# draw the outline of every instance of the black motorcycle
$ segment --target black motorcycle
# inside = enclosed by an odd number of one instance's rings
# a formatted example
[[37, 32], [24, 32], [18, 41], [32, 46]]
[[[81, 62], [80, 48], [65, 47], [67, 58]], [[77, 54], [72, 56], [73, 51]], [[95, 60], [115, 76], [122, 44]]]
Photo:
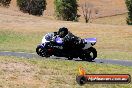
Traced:
[[42, 40], [42, 43], [38, 45], [36, 49], [36, 53], [40, 56], [45, 57], [49, 57], [53, 55], [59, 57], [65, 57], [69, 59], [67, 60], [72, 60], [74, 58], [79, 58], [86, 61], [90, 61], [94, 60], [97, 56], [97, 52], [95, 48], [91, 46], [94, 46], [95, 45], [97, 40], [95, 39], [97, 38], [88, 38], [82, 39], [82, 43], [81, 44], [85, 45], [82, 47], [78, 47], [78, 45], [72, 44], [68, 44], [72, 47], [69, 49], [65, 49], [63, 46], [64, 43], [60, 37], [57, 37], [53, 39], [47, 39], [46, 40], [45, 35]]

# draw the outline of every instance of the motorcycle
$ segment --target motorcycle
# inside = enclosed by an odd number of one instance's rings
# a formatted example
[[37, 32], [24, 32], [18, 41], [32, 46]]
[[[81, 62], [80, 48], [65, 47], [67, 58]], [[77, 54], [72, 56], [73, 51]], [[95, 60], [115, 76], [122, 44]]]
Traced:
[[[83, 47], [77, 47], [69, 50], [65, 50], [63, 47], [64, 42], [63, 42], [62, 38], [58, 37], [59, 36], [55, 36], [53, 37], [48, 39], [47, 37], [46, 39], [46, 35], [45, 35], [42, 40], [42, 43], [37, 46], [36, 51], [37, 54], [42, 57], [49, 57], [53, 55], [59, 57], [65, 57], [69, 59], [67, 60], [72, 60], [74, 58], [79, 58], [86, 61], [93, 61], [97, 56], [97, 52], [95, 48], [93, 46], [96, 44], [97, 40], [96, 38], [89, 38], [81, 39], [82, 42], [81, 45], [83, 44]], [[71, 44], [71, 47], [75, 47], [76, 46], [75, 44]]]

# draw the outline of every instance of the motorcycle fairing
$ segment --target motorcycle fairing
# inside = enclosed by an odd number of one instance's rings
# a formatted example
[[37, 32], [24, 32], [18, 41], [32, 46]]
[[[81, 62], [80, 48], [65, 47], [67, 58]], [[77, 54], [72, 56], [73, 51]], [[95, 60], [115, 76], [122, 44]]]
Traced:
[[63, 42], [61, 38], [59, 37], [58, 37], [55, 39], [56, 43], [61, 45]]
[[86, 46], [82, 49], [87, 49], [93, 46], [93, 44], [94, 46], [97, 41], [97, 39], [95, 38], [86, 38], [84, 39], [85, 45]]

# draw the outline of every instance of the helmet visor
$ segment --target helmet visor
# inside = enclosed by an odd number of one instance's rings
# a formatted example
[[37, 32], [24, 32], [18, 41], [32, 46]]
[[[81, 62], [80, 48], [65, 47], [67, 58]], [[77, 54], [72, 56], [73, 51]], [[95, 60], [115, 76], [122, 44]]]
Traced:
[[59, 32], [59, 37], [65, 37], [65, 33], [66, 32], [63, 31]]

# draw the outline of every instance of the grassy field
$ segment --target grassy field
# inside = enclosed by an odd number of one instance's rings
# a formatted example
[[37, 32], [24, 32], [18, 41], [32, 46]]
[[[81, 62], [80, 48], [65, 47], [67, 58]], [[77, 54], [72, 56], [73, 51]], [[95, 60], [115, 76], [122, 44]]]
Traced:
[[[98, 40], [96, 46], [95, 44], [95, 48], [97, 48], [98, 54], [98, 58], [118, 59], [122, 59], [131, 60], [132, 54], [132, 46], [131, 48], [132, 42], [132, 33], [130, 29], [115, 29], [113, 26], [113, 29], [108, 29], [92, 28], [85, 30], [87, 29], [81, 29], [83, 30], [79, 32], [75, 27], [73, 27], [74, 29], [70, 28], [72, 29], [71, 31], [78, 36], [83, 37], [81, 38], [90, 37], [96, 37]], [[7, 51], [24, 52], [30, 52], [35, 53], [36, 46], [40, 43], [42, 38], [45, 33], [50, 31], [56, 31], [52, 29], [46, 30], [33, 30], [33, 31], [30, 29], [25, 31], [20, 30], [16, 30], [2, 29], [0, 31], [0, 51]]]
[[[49, 19], [45, 17], [38, 17], [25, 14], [22, 14], [18, 12], [16, 13], [11, 10], [7, 11], [8, 10], [4, 9], [1, 11], [0, 18], [0, 51], [6, 51], [25, 52], [31, 52], [35, 53], [36, 46], [40, 43], [43, 36], [45, 34], [48, 32], [51, 32], [56, 31], [61, 27], [66, 27], [74, 34], [82, 38], [96, 37], [97, 39], [97, 43], [94, 47], [97, 49], [98, 53], [98, 58], [104, 58], [116, 59], [131, 60], [132, 54], [132, 46], [131, 48], [132, 42], [132, 27], [125, 24], [124, 25], [125, 19], [124, 21], [126, 15], [127, 14], [123, 15], [109, 17], [96, 19], [96, 21], [95, 23], [100, 23], [98, 24], [91, 23], [87, 24], [80, 22], [61, 21]], [[111, 25], [111, 23], [114, 24], [116, 25]]]
[[114, 65], [100, 64], [84, 62], [70, 61], [61, 60], [57, 59], [58, 60], [48, 59], [44, 59], [46, 60], [40, 59], [35, 59], [37, 58], [31, 59], [18, 58], [12, 57], [0, 56], [0, 87], [3, 88], [63, 88], [61, 87], [66, 88], [130, 88], [132, 87], [132, 83], [128, 84], [87, 84], [83, 86], [79, 86], [76, 82], [76, 77], [79, 73], [78, 69], [80, 65], [85, 69], [88, 74], [128, 74], [132, 75], [132, 67], [128, 67], [124, 66]]
[[0, 44], [1, 42], [0, 50], [3, 51], [9, 51], [7, 50], [12, 51], [19, 51], [26, 52], [24, 51], [31, 52], [35, 52], [35, 49], [38, 42], [39, 44], [39, 40], [37, 40], [41, 38], [41, 34], [39, 37], [39, 35], [31, 34], [26, 34], [17, 32], [9, 31], [1, 31], [0, 34]]
[[[102, 17], [98, 18], [91, 18], [89, 21], [89, 23], [98, 24], [111, 25], [128, 25], [126, 23], [127, 13], [125, 13], [123, 14], [111, 16]], [[84, 17], [80, 18], [79, 17], [79, 21], [83, 23], [85, 23]]]
[[95, 19], [91, 19], [91, 23], [105, 24], [118, 25], [127, 25], [126, 22], [126, 20], [127, 14], [120, 14], [122, 15], [117, 15], [108, 17], [104, 17]]
[[[21, 13], [18, 11], [4, 8], [0, 8], [0, 51], [26, 52], [36, 53], [35, 52], [35, 51], [37, 44], [41, 43], [41, 38], [42, 40], [43, 35], [49, 32], [57, 31], [58, 28], [63, 26], [68, 27], [71, 32], [76, 35], [82, 38], [95, 37], [98, 39], [97, 43], [95, 46], [98, 52], [98, 58], [107, 59], [113, 59], [132, 60], [132, 27], [126, 25], [125, 20], [126, 15], [122, 15], [103, 18], [102, 18], [91, 20], [92, 23], [86, 24], [83, 22], [73, 22], [59, 21], [52, 19], [52, 16], [48, 15], [50, 17], [43, 16], [45, 17], [40, 17], [32, 16], [27, 14]], [[85, 68], [88, 74], [128, 74], [132, 75], [132, 67], [123, 66], [117, 65], [103, 64], [99, 64], [80, 61], [72, 61], [56, 59], [40, 59], [36, 58], [32, 59], [20, 58], [4, 56], [0, 56], [0, 88], [63, 88], [118, 88], [132, 88], [132, 83], [128, 84], [87, 84], [83, 86], [79, 86], [76, 82], [75, 80], [77, 75], [79, 74], [78, 69], [80, 65], [84, 68]], [[53, 10], [49, 8], [50, 9], [46, 12], [48, 13], [53, 12]], [[119, 3], [118, 0], [117, 1], [114, 5], [115, 7]], [[51, 2], [48, 6], [49, 7], [53, 6]], [[109, 6], [113, 9], [114, 7], [110, 4]], [[12, 2], [16, 2], [16, 0], [12, 0]], [[48, 2], [52, 1], [54, 0], [48, 0]], [[109, 14], [109, 9], [106, 13], [108, 12]], [[103, 25], [106, 24], [108, 25]]]

